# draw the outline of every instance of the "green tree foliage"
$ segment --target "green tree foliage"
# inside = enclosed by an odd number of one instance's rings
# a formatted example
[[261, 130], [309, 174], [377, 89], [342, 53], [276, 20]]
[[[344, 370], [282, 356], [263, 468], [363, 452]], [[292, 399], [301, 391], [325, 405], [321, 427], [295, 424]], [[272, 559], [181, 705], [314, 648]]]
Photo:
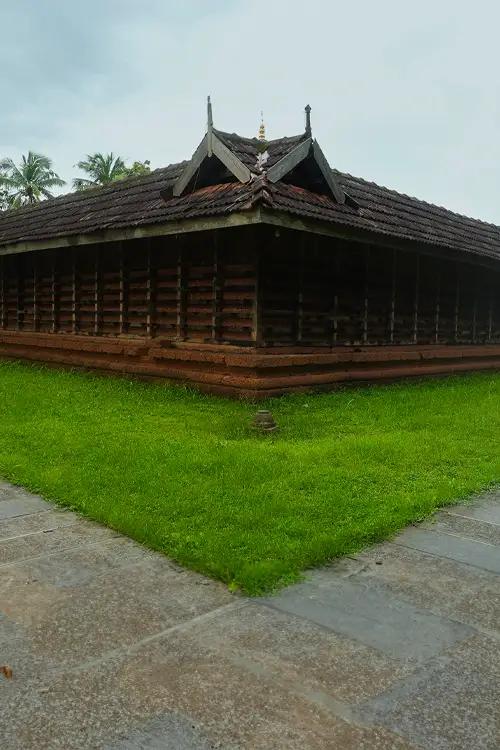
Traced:
[[10, 206], [10, 201], [8, 192], [5, 188], [1, 187], [0, 188], [0, 211], [2, 211], [7, 210]]
[[82, 190], [94, 187], [106, 185], [117, 180], [125, 179], [128, 177], [150, 173], [150, 162], [147, 160], [143, 162], [138, 161], [134, 161], [130, 167], [127, 167], [123, 159], [112, 152], [107, 154], [97, 152], [93, 154], [88, 154], [85, 160], [80, 161], [77, 165], [79, 169], [86, 173], [87, 177], [78, 177], [73, 180], [73, 186], [75, 190]]
[[16, 165], [12, 159], [8, 158], [0, 160], [0, 207], [5, 208], [37, 203], [45, 198], [53, 198], [52, 188], [64, 186], [65, 182], [53, 170], [51, 161], [48, 157], [29, 151], [27, 156], [23, 155], [20, 163]]
[[81, 170], [86, 173], [87, 177], [78, 177], [73, 180], [73, 187], [77, 190], [82, 190], [94, 187], [105, 185], [120, 179], [124, 179], [127, 176], [125, 163], [120, 157], [116, 157], [112, 152], [108, 154], [97, 153], [87, 155], [86, 159], [78, 162], [77, 167]]
[[150, 163], [149, 159], [143, 162], [139, 161], [134, 161], [130, 167], [127, 167], [127, 176], [138, 176], [150, 173], [151, 172]]

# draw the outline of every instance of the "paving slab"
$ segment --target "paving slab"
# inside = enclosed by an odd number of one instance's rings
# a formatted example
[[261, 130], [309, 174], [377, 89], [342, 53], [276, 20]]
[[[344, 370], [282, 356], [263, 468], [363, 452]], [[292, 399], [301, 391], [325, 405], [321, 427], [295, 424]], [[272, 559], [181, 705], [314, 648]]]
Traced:
[[445, 533], [463, 538], [487, 543], [498, 546], [500, 543], [500, 524], [495, 524], [479, 519], [467, 517], [447, 511], [441, 513], [436, 517], [426, 522], [421, 524], [420, 528], [427, 528], [434, 531]]
[[32, 514], [36, 512], [50, 510], [50, 504], [38, 497], [31, 496], [24, 499], [16, 492], [10, 499], [6, 497], [4, 498], [0, 497], [0, 520], [9, 519]]
[[426, 668], [365, 704], [360, 712], [365, 718], [371, 714], [372, 721], [389, 727], [394, 731], [411, 737], [420, 746], [443, 750], [452, 747], [473, 748], [477, 750], [489, 749], [500, 740], [498, 717], [500, 702], [500, 663], [498, 642], [478, 635], [460, 644], [458, 648], [444, 652], [440, 658], [429, 663]]
[[467, 626], [433, 614], [395, 597], [393, 593], [380, 588], [375, 589], [365, 583], [346, 579], [317, 579], [286, 589], [277, 596], [264, 600], [267, 605], [287, 613], [307, 619], [333, 631], [355, 638], [357, 641], [397, 659], [425, 659], [442, 651], [445, 647], [469, 636], [473, 631]]
[[499, 497], [500, 493], [496, 490], [476, 498], [474, 503], [469, 503], [466, 505], [461, 505], [450, 508], [447, 512], [451, 514], [484, 521], [491, 524], [500, 525], [500, 508]]
[[395, 540], [395, 543], [437, 556], [446, 558], [495, 573], [500, 575], [500, 547], [487, 542], [478, 541], [453, 534], [440, 532], [436, 530], [412, 528], [407, 530]]
[[296, 750], [498, 750], [500, 608], [499, 603], [497, 496], [490, 492], [475, 504], [449, 508], [391, 540], [307, 574], [306, 581], [270, 597], [252, 600], [232, 594], [221, 584], [202, 577], [120, 535], [4, 483], [0, 485], [0, 505], [9, 509], [0, 523], [0, 661], [13, 667], [13, 679], [0, 678], [0, 745], [18, 750], [84, 749], [115, 750]]
[[362, 580], [374, 590], [382, 588], [398, 599], [412, 603], [415, 607], [470, 626], [478, 632], [490, 632], [498, 629], [499, 607], [499, 584], [498, 575], [475, 567], [457, 563], [453, 560], [443, 557], [439, 557], [400, 545], [385, 543], [367, 549], [357, 555], [356, 559], [345, 558], [324, 572], [328, 580], [333, 572], [336, 576], [348, 576], [352, 580]]

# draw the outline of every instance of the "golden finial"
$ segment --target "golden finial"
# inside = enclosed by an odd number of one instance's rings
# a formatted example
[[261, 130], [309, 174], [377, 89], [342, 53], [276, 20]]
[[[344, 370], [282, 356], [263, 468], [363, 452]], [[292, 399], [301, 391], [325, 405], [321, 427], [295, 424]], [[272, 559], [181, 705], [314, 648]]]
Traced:
[[263, 111], [261, 111], [261, 122], [259, 128], [258, 135], [258, 139], [262, 141], [266, 141], [265, 126], [263, 116]]

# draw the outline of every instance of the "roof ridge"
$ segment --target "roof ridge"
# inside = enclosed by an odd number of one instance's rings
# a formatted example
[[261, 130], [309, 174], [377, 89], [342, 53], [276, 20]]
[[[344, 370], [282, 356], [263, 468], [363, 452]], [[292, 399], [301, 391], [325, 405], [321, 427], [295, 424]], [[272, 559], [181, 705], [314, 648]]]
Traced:
[[308, 137], [305, 132], [290, 136], [284, 136], [277, 138], [262, 141], [258, 138], [256, 136], [252, 137], [243, 136], [235, 132], [232, 133], [214, 128], [213, 132], [222, 136], [230, 137], [234, 137], [250, 145], [254, 145], [258, 146], [264, 144], [273, 144], [284, 141], [291, 141], [297, 139], [305, 139]]

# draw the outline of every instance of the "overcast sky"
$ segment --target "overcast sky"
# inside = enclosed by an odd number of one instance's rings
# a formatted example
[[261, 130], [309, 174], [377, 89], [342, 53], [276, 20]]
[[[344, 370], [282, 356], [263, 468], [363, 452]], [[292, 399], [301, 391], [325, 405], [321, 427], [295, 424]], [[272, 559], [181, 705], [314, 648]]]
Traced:
[[30, 149], [49, 155], [61, 176], [68, 181], [78, 172], [73, 165], [87, 153], [111, 150], [129, 160], [150, 159], [154, 167], [189, 158], [205, 130], [205, 95], [212, 94], [215, 127], [251, 136], [256, 135], [263, 108], [269, 139], [303, 131], [305, 103], [311, 103], [313, 132], [334, 167], [464, 213], [500, 224], [500, 57], [498, 41], [500, 6], [494, 1], [433, 0], [405, 1], [291, 0], [177, 0], [0, 0], [0, 155], [16, 158]]

